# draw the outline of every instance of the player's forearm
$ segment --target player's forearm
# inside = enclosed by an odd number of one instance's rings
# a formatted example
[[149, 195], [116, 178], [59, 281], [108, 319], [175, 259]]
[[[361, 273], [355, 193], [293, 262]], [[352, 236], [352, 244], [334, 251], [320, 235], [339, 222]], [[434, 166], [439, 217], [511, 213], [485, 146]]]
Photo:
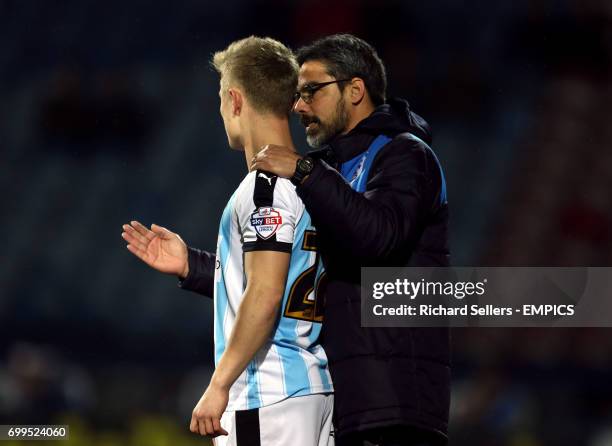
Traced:
[[283, 289], [276, 289], [252, 287], [247, 287], [244, 298], [237, 314], [236, 321], [226, 349], [218, 364], [211, 380], [211, 385], [228, 389], [241, 374], [258, 351], [269, 339], [277, 318]]

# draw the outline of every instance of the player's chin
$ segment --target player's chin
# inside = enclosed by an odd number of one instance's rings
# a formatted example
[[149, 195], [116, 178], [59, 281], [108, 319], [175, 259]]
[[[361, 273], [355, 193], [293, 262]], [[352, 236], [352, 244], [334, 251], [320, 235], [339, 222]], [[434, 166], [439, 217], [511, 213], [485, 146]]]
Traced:
[[229, 146], [232, 150], [243, 151], [244, 151], [244, 148], [242, 144], [238, 141], [232, 139], [228, 139], [228, 142]]

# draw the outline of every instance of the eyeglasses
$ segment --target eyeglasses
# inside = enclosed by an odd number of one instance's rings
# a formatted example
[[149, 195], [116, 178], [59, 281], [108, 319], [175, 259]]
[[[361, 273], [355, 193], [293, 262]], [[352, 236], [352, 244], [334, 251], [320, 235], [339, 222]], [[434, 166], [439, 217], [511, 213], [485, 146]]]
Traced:
[[301, 90], [295, 93], [293, 98], [294, 100], [294, 105], [300, 98], [307, 104], [312, 103], [315, 93], [326, 86], [336, 83], [346, 82], [352, 79], [340, 79], [342, 80], [337, 80], [325, 82], [309, 84], [303, 86]]

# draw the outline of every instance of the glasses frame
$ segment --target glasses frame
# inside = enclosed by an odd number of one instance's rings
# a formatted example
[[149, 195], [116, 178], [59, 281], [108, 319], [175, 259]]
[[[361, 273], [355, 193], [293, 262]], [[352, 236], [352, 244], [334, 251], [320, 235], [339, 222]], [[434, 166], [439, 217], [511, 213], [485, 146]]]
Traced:
[[[311, 104], [314, 99], [315, 93], [321, 89], [329, 85], [338, 83], [351, 81], [353, 79], [341, 79], [332, 81], [322, 82], [311, 84], [306, 84], [301, 90], [294, 93], [294, 106], [300, 99], [307, 104]], [[304, 97], [304, 96], [305, 93], [310, 96]]]

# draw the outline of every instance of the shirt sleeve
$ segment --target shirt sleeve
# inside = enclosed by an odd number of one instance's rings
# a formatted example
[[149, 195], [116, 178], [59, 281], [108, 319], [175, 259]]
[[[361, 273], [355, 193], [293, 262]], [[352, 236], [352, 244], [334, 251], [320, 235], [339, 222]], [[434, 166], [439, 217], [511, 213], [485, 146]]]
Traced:
[[189, 272], [186, 278], [179, 281], [178, 286], [183, 289], [195, 292], [202, 295], [212, 298], [214, 287], [214, 275], [216, 264], [216, 257], [214, 253], [209, 252], [190, 247], [188, 247], [188, 256]]
[[304, 206], [299, 199], [291, 182], [264, 171], [251, 172], [252, 177], [241, 191], [238, 197], [238, 204], [235, 208], [242, 238], [243, 251], [277, 251], [291, 253], [293, 244], [295, 227], [304, 210]]

